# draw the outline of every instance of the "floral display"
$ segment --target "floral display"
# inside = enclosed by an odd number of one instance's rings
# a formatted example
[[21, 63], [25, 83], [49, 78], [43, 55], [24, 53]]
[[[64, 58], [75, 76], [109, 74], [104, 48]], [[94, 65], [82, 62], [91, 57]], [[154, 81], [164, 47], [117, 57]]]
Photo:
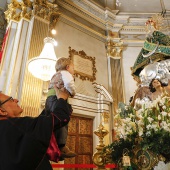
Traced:
[[[142, 160], [140, 155], [135, 154], [135, 148], [140, 148], [140, 151], [149, 151], [155, 155], [159, 159], [153, 163], [154, 167], [159, 160], [167, 162], [170, 161], [170, 97], [164, 96], [165, 97], [160, 97], [153, 101], [149, 101], [143, 105], [140, 110], [136, 111], [130, 106], [126, 105], [119, 107], [118, 113], [115, 117], [115, 127], [114, 129], [116, 133], [116, 140], [111, 144], [105, 147], [103, 151], [110, 150], [111, 152], [113, 162], [118, 164], [121, 163], [124, 155], [129, 155], [131, 162], [131, 167], [138, 167], [139, 161], [143, 166], [148, 162], [149, 165], [150, 157], [145, 155], [146, 158]], [[134, 159], [137, 155], [139, 157]], [[138, 161], [133, 161], [136, 159]], [[151, 167], [151, 163], [149, 166]], [[126, 149], [126, 154], [125, 152]]]

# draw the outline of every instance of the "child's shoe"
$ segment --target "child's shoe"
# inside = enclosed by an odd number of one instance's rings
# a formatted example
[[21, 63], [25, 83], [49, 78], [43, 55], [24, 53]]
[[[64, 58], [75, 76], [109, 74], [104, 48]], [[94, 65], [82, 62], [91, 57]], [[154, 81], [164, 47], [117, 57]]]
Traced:
[[65, 146], [61, 148], [60, 149], [61, 153], [61, 157], [66, 158], [71, 158], [76, 156], [77, 154], [73, 152], [66, 146]]

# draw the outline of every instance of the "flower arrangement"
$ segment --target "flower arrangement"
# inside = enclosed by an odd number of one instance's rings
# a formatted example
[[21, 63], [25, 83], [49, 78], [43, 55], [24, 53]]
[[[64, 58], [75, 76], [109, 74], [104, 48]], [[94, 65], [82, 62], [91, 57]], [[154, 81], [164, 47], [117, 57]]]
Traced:
[[[157, 155], [161, 156], [162, 160], [167, 162], [170, 161], [170, 97], [164, 96], [165, 97], [160, 97], [153, 101], [148, 102], [144, 104], [140, 110], [135, 111], [133, 107], [126, 105], [120, 107], [118, 113], [115, 117], [115, 126], [114, 130], [116, 131], [117, 139], [111, 144], [105, 147], [104, 151], [110, 150], [111, 152], [113, 162], [118, 164], [122, 159], [123, 155], [125, 154], [129, 156], [131, 160], [135, 156], [134, 149], [136, 147], [140, 147], [144, 151], [148, 150]], [[131, 166], [134, 167], [136, 166], [134, 162], [132, 162]], [[124, 153], [125, 148], [129, 153]]]

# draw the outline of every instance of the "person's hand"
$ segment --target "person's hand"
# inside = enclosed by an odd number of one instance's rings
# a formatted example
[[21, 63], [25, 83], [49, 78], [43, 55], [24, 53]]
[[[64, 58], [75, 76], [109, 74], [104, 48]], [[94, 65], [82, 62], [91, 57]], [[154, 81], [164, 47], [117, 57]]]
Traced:
[[66, 91], [64, 92], [56, 87], [57, 86], [54, 86], [55, 92], [56, 90], [56, 95], [58, 99], [63, 98], [65, 100], [67, 100], [69, 96], [69, 93]]

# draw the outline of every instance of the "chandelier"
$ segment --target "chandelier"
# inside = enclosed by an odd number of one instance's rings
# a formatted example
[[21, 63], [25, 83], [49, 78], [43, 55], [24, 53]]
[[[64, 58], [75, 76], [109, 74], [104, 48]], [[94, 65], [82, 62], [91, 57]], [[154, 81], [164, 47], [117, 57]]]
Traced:
[[57, 43], [54, 39], [50, 37], [46, 37], [44, 40], [44, 47], [41, 53], [38, 57], [33, 58], [28, 61], [28, 70], [31, 74], [37, 78], [42, 80], [45, 81], [49, 81], [54, 73], [56, 72], [55, 69], [56, 60], [57, 60], [54, 49], [54, 45], [55, 47], [57, 44]]

